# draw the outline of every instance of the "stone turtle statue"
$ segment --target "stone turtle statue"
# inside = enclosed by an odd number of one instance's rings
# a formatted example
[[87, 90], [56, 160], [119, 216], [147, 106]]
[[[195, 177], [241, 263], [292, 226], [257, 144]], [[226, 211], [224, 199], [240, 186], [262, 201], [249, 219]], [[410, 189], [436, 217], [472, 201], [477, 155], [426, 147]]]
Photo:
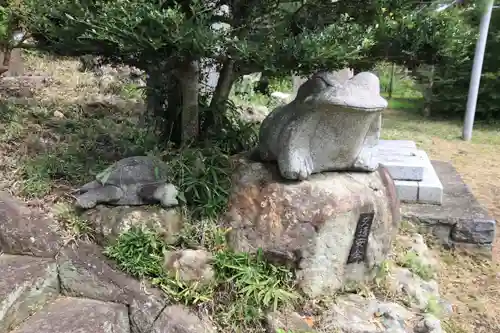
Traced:
[[300, 86], [295, 99], [289, 104], [276, 108], [264, 120], [260, 128], [258, 154], [263, 161], [276, 161], [281, 174], [285, 179], [298, 180], [307, 179], [311, 174], [327, 171], [373, 171], [379, 166], [373, 147], [377, 145], [380, 134], [382, 110], [387, 107], [387, 101], [380, 96], [379, 78], [370, 72], [362, 72], [349, 79], [343, 79], [333, 73], [321, 72], [314, 75]]
[[95, 180], [84, 185], [76, 191], [76, 206], [85, 209], [93, 208], [100, 203], [105, 203], [118, 206], [125, 205], [142, 205], [154, 203], [159, 203], [165, 207], [170, 207], [178, 205], [177, 196], [178, 192], [175, 186], [167, 182], [167, 165], [162, 161], [156, 158], [147, 156], [132, 156], [118, 161], [96, 176]]

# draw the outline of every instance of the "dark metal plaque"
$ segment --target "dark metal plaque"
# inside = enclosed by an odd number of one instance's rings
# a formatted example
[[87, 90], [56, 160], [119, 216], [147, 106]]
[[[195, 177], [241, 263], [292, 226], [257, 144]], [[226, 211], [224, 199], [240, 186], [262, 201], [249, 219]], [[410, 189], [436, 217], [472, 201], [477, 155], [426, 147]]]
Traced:
[[353, 241], [349, 255], [347, 260], [347, 264], [355, 263], [359, 263], [365, 261], [369, 235], [374, 218], [375, 212], [365, 213], [360, 214], [356, 228]]

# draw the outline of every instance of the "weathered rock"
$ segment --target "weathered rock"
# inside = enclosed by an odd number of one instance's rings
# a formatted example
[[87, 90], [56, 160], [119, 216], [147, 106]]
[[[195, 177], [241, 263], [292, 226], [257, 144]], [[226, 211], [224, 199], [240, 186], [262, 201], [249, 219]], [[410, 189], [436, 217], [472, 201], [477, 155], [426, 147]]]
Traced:
[[99, 205], [93, 210], [86, 211], [85, 216], [92, 224], [96, 230], [98, 243], [107, 244], [113, 242], [121, 233], [126, 231], [133, 227], [146, 227], [154, 230], [159, 233], [168, 244], [175, 243], [182, 228], [183, 224], [183, 219], [181, 213], [175, 209], [166, 210], [157, 206], [121, 206], [111, 207]]
[[426, 314], [414, 329], [414, 333], [442, 333], [443, 331], [442, 329], [440, 320], [433, 315], [429, 314]]
[[418, 204], [402, 204], [402, 213], [405, 218], [419, 224], [427, 231], [435, 235], [440, 242], [447, 247], [453, 247], [463, 249], [491, 257], [492, 244], [495, 239], [496, 221], [476, 199], [471, 190], [451, 163], [440, 161], [432, 161], [432, 165], [436, 172], [443, 186], [443, 198], [442, 205]]
[[422, 265], [427, 266], [433, 271], [436, 272], [439, 266], [438, 258], [431, 252], [426, 244], [424, 239], [421, 234], [414, 234], [410, 236], [404, 235], [397, 235], [397, 243], [401, 246], [404, 251], [409, 252], [413, 252], [420, 260]]
[[22, 256], [2, 254], [0, 258], [0, 332], [6, 332], [19, 324], [44, 305], [58, 296], [59, 292], [59, 287], [56, 262], [52, 259], [40, 258], [28, 256]]
[[23, 254], [44, 257], [54, 257], [63, 243], [61, 237], [55, 230], [57, 223], [49, 219], [42, 217], [41, 213], [29, 208], [23, 203], [6, 192], [0, 192], [0, 252], [12, 254]]
[[[343, 285], [346, 280], [363, 280], [373, 267], [383, 261], [389, 253], [392, 239], [396, 234], [399, 223], [399, 201], [396, 195], [393, 181], [383, 167], [372, 173], [328, 173], [313, 175], [308, 181], [298, 182], [283, 182], [274, 164], [250, 163], [245, 158], [241, 158], [234, 163], [239, 165], [232, 179], [233, 186], [229, 202], [229, 208], [224, 220], [226, 226], [232, 228], [228, 235], [229, 246], [238, 251], [255, 251], [261, 247], [269, 260], [288, 265], [296, 268], [300, 287], [309, 296], [314, 297], [332, 292]], [[358, 232], [358, 237], [353, 247], [354, 235], [358, 225], [363, 226]], [[370, 214], [374, 214], [371, 232], [368, 225]], [[361, 216], [364, 220], [357, 224]]]
[[311, 174], [336, 170], [374, 171], [379, 164], [374, 147], [378, 142], [380, 134], [381, 112], [387, 105], [387, 101], [380, 96], [379, 80], [374, 74], [366, 72], [360, 73], [346, 81], [341, 81], [333, 73], [322, 72], [314, 75], [300, 87], [296, 97], [291, 103], [273, 110], [262, 123], [259, 135], [259, 144], [260, 158], [265, 161], [276, 161], [281, 174], [286, 179], [307, 179]]
[[214, 325], [208, 318], [204, 317], [200, 318], [189, 310], [189, 308], [179, 305], [173, 305], [165, 308], [152, 328], [151, 333], [213, 333], [217, 332]]
[[488, 244], [492, 242], [495, 238], [496, 226], [496, 221], [491, 219], [476, 219], [471, 221], [464, 220], [460, 220], [457, 224], [454, 225], [451, 231], [451, 236], [452, 240], [456, 242], [460, 242], [476, 244]]
[[163, 293], [157, 289], [149, 287], [147, 283], [138, 281], [115, 268], [112, 263], [103, 256], [101, 247], [93, 244], [80, 243], [78, 247], [72, 246], [65, 247], [57, 258], [62, 294], [69, 296], [90, 298], [106, 302], [113, 302], [128, 305], [130, 309], [130, 320], [133, 333], [146, 333], [151, 328], [156, 318], [162, 311], [168, 302]]
[[198, 282], [202, 284], [207, 284], [213, 281], [215, 273], [210, 263], [212, 260], [212, 255], [208, 252], [201, 249], [197, 250], [187, 249], [182, 250], [172, 251], [165, 251], [164, 267], [165, 271], [185, 282]]
[[407, 268], [395, 267], [390, 278], [390, 287], [393, 293], [406, 296], [405, 298], [411, 307], [420, 310], [425, 310], [430, 302], [436, 302], [438, 305], [440, 300], [439, 293], [439, 288], [437, 283], [435, 280], [425, 281], [417, 275], [413, 273]]
[[298, 313], [290, 311], [283, 312], [275, 311], [276, 312], [271, 312], [266, 315], [267, 332], [271, 333], [290, 332], [297, 333], [314, 333], [314, 331], [302, 317]]
[[89, 299], [69, 298], [63, 297], [58, 299], [31, 317], [10, 333], [77, 333], [129, 333], [130, 329], [126, 306], [114, 303], [107, 303]]
[[389, 302], [382, 302], [375, 299], [367, 299], [358, 295], [352, 294], [345, 296], [339, 297], [334, 304], [325, 310], [318, 325], [318, 331], [323, 332], [356, 333], [379, 333], [383, 332], [400, 333], [412, 332], [413, 324], [419, 320], [417, 315], [398, 304]]

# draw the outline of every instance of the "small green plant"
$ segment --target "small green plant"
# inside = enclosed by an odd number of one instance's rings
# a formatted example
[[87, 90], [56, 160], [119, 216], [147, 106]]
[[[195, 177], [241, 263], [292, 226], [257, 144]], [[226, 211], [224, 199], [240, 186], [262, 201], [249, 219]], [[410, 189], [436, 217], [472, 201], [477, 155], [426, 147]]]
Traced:
[[66, 151], [68, 152], [56, 151], [58, 152], [47, 153], [33, 158], [27, 157], [23, 166], [22, 172], [24, 180], [22, 186], [22, 193], [27, 196], [39, 198], [48, 194], [52, 190], [53, 180], [65, 180], [74, 183], [80, 183], [89, 180], [89, 176], [85, 169], [86, 165], [78, 158], [82, 156], [75, 151]]
[[143, 98], [143, 96], [144, 90], [137, 86], [136, 84], [132, 83], [125, 83], [120, 86], [120, 88], [119, 95], [123, 97], [125, 99], [135, 99], [139, 100], [139, 99]]
[[265, 261], [261, 251], [254, 255], [247, 253], [237, 253], [227, 250], [216, 253], [214, 265], [216, 269], [220, 292], [222, 297], [221, 303], [225, 304], [222, 311], [217, 314], [218, 321], [225, 327], [231, 327], [234, 332], [236, 322], [240, 328], [258, 326], [263, 319], [267, 310], [276, 310], [280, 305], [293, 303], [299, 299], [299, 295], [295, 292], [292, 273], [287, 269], [275, 266]]
[[229, 156], [216, 147], [208, 148], [198, 148], [194, 147], [176, 151], [166, 157], [169, 169], [168, 175], [179, 188], [182, 196], [185, 200], [192, 215], [198, 218], [217, 218], [219, 214], [225, 210], [229, 194], [230, 184], [230, 165]]
[[71, 238], [77, 240], [91, 240], [95, 238], [95, 233], [89, 221], [81, 217], [78, 213], [73, 207], [66, 203], [59, 203], [54, 206], [54, 211], [56, 219], [62, 224], [63, 229], [67, 230]]
[[435, 315], [437, 317], [441, 316], [443, 309], [439, 301], [436, 297], [430, 297], [427, 302], [424, 312], [427, 313]]
[[189, 223], [184, 223], [183, 228], [179, 234], [179, 238], [177, 245], [184, 248], [193, 248], [202, 247], [213, 253], [225, 248], [226, 234], [228, 230], [220, 227], [217, 219], [203, 219], [196, 221], [192, 221]]
[[165, 245], [161, 237], [153, 231], [145, 228], [133, 227], [118, 236], [116, 242], [105, 248], [105, 254], [109, 257], [117, 262], [120, 269], [134, 276], [142, 278], [145, 277], [159, 277], [163, 276], [163, 272], [161, 266]]
[[[288, 269], [275, 266], [265, 261], [261, 250], [256, 254], [232, 252], [223, 243], [223, 232], [213, 233], [214, 239], [206, 239], [207, 244], [211, 244], [214, 255], [213, 266], [216, 272], [214, 281], [208, 285], [200, 285], [196, 283], [188, 283], [181, 281], [177, 275], [173, 276], [164, 271], [162, 266], [163, 256], [163, 251], [166, 247], [162, 239], [153, 231], [148, 229], [134, 227], [120, 235], [114, 243], [106, 248], [105, 254], [116, 261], [122, 270], [135, 276], [149, 279], [170, 297], [180, 303], [187, 305], [209, 304], [219, 325], [229, 331], [240, 331], [250, 327], [259, 326], [268, 310], [276, 310], [280, 305], [293, 303], [300, 298], [294, 288], [294, 276]], [[191, 229], [200, 231], [203, 229]], [[191, 239], [196, 237], [190, 235]]]
[[377, 287], [385, 287], [386, 283], [391, 271], [391, 261], [387, 260], [383, 260], [377, 268], [376, 275], [374, 281]]
[[191, 283], [187, 283], [180, 280], [178, 274], [175, 276], [168, 276], [164, 275], [152, 279], [152, 283], [157, 286], [176, 301], [185, 305], [195, 305], [211, 301], [214, 291], [215, 283], [207, 285], [201, 285], [197, 282]]
[[398, 260], [398, 264], [399, 264], [403, 267], [407, 268], [413, 273], [419, 276], [426, 281], [431, 280], [434, 276], [434, 272], [431, 266], [423, 263], [422, 260], [416, 252], [412, 251], [407, 251], [402, 258]]

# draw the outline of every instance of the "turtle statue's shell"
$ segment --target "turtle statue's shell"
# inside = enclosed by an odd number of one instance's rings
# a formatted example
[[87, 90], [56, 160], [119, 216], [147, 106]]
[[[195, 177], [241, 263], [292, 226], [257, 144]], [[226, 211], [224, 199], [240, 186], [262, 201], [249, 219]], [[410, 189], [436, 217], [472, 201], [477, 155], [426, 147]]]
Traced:
[[136, 156], [125, 158], [116, 162], [95, 177], [97, 181], [104, 185], [112, 185], [121, 186], [139, 183], [150, 183], [162, 181], [166, 181], [167, 170], [167, 166], [164, 162], [157, 158], [148, 156]]

